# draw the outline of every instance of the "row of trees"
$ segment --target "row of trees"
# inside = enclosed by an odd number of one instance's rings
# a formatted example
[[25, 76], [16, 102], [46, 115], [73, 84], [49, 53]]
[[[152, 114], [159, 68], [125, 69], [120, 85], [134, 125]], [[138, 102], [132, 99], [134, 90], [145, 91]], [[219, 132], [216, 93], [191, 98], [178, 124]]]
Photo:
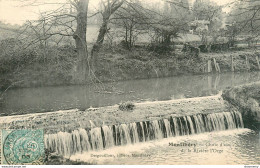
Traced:
[[[123, 43], [126, 48], [131, 49], [134, 45], [138, 37], [143, 34], [149, 34], [152, 42], [158, 44], [168, 47], [171, 43], [171, 39], [178, 37], [182, 33], [187, 33], [193, 26], [195, 31], [202, 37], [202, 43], [208, 44], [208, 37], [212, 37], [215, 42], [222, 34], [223, 18], [224, 18], [222, 10], [224, 6], [220, 6], [213, 2], [207, 1], [196, 0], [192, 7], [187, 0], [178, 1], [172, 0], [165, 0], [163, 6], [151, 3], [145, 4], [137, 0], [100, 0], [100, 7], [94, 12], [89, 13], [89, 0], [69, 0], [62, 4], [61, 7], [55, 10], [41, 13], [39, 19], [35, 21], [28, 21], [23, 25], [19, 38], [23, 43], [24, 48], [36, 46], [40, 45], [44, 50], [50, 43], [58, 45], [68, 41], [74, 40], [78, 58], [77, 68], [78, 74], [78, 78], [84, 81], [90, 76], [94, 75], [95, 69], [98, 63], [98, 53], [104, 41], [105, 37], [109, 34], [111, 27], [123, 36]], [[258, 35], [259, 31], [259, 0], [245, 0], [237, 3], [233, 8], [229, 16], [227, 21], [231, 23], [225, 31], [230, 41], [234, 41], [236, 36], [242, 32], [249, 33], [253, 36]], [[89, 50], [86, 33], [89, 18], [98, 18], [100, 27], [96, 40]], [[206, 26], [200, 22], [202, 20], [207, 22]], [[37, 0], [33, 3], [40, 3]]]

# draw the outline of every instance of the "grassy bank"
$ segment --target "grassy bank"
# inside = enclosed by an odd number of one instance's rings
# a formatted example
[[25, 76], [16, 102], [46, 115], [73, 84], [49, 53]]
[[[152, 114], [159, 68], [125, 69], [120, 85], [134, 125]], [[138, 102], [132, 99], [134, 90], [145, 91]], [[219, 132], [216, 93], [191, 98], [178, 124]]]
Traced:
[[241, 111], [245, 125], [250, 127], [254, 127], [259, 129], [260, 123], [260, 84], [259, 82], [257, 83], [239, 86], [225, 90], [223, 93], [223, 98], [236, 107]]
[[[233, 55], [234, 59], [234, 65], [235, 71], [247, 71], [245, 60], [245, 55], [248, 55], [251, 71], [258, 70], [255, 58], [258, 53], [252, 50], [237, 51], [233, 51], [222, 53], [201, 53], [198, 58], [185, 53], [172, 51], [163, 54], [159, 54], [145, 47], [135, 48], [130, 51], [125, 49], [121, 46], [104, 46], [98, 55], [98, 64], [96, 68], [96, 77], [102, 82], [137, 79], [166, 77], [184, 74], [199, 74], [207, 72], [207, 61], [210, 59], [215, 58], [219, 65], [222, 72], [226, 72], [231, 70], [231, 64], [230, 55]], [[9, 41], [5, 43], [1, 42], [1, 50], [9, 48], [0, 53], [0, 90], [5, 90], [6, 88], [23, 87], [54, 86], [52, 85], [66, 85], [79, 84], [76, 78], [76, 72], [77, 54], [73, 46], [52, 47], [44, 48], [39, 47], [39, 48], [20, 50], [17, 48], [18, 42], [14, 40]], [[213, 73], [215, 71], [213, 62], [212, 61]], [[92, 81], [89, 80], [84, 83], [89, 83]]]

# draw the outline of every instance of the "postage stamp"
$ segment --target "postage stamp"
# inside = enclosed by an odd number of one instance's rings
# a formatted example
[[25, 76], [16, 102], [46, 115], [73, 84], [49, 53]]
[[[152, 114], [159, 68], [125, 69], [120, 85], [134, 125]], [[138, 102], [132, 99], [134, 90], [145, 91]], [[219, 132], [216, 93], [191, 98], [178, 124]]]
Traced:
[[31, 130], [24, 129], [20, 130], [2, 130], [1, 139], [1, 164], [7, 165], [7, 164], [11, 165], [15, 165], [17, 164], [21, 165], [26, 164], [26, 165], [33, 164], [43, 164], [44, 162], [45, 155], [44, 148], [44, 135], [43, 130], [40, 129], [36, 130]]

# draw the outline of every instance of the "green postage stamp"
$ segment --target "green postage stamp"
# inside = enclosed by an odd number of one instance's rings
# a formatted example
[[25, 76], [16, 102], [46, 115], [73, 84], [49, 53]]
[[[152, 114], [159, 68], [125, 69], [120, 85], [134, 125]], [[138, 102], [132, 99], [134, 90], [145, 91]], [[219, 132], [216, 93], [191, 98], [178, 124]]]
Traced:
[[1, 164], [6, 165], [20, 165], [27, 164], [25, 165], [39, 164], [43, 164], [44, 162], [45, 155], [44, 146], [44, 135], [43, 130], [40, 129], [36, 130], [23, 129], [19, 130], [1, 130], [1, 145], [1, 154], [0, 161], [1, 159]]

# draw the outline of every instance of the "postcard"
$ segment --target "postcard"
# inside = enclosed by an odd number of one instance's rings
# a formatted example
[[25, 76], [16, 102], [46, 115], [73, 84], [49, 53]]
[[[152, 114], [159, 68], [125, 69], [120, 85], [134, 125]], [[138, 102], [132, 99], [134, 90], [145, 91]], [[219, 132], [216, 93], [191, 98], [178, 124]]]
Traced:
[[0, 0], [0, 163], [7, 166], [58, 165], [204, 165], [237, 165], [258, 167], [260, 163], [260, 124], [260, 65], [259, 60], [260, 50], [260, 5], [259, 1], [249, 0], [244, 1], [236, 0]]

